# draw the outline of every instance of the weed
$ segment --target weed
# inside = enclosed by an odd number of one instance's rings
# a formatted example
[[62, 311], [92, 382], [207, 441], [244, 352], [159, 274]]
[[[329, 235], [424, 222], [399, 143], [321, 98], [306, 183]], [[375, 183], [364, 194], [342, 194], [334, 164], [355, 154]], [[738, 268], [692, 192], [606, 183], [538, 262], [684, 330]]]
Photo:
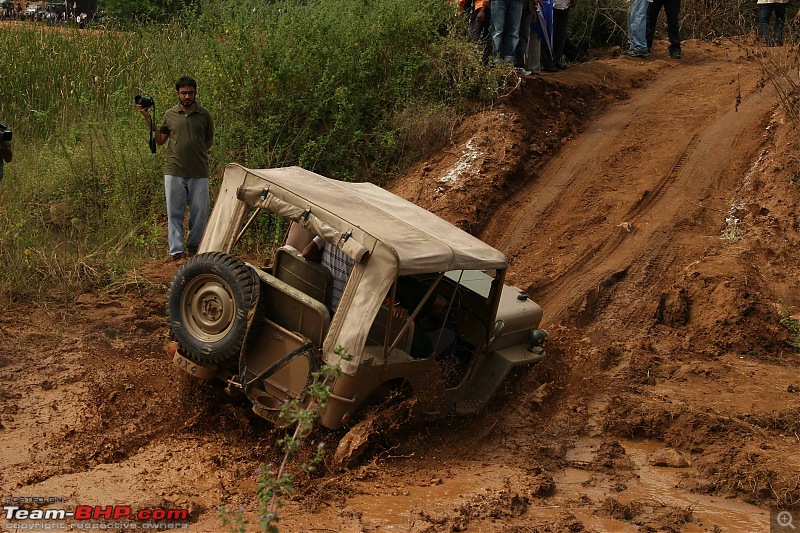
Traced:
[[[292, 462], [313, 428], [319, 416], [319, 411], [325, 408], [331, 395], [330, 384], [342, 375], [340, 366], [327, 364], [311, 374], [312, 378], [303, 395], [284, 404], [281, 409], [280, 418], [285, 429], [290, 430], [277, 442], [283, 453], [283, 459], [276, 471], [271, 464], [262, 464], [256, 472], [259, 476], [257, 494], [259, 502], [259, 525], [262, 530], [271, 533], [278, 533], [279, 509], [283, 506], [285, 498], [295, 491], [294, 477], [288, 472], [288, 465]], [[244, 507], [232, 512], [223, 506], [217, 512], [224, 525], [229, 531], [244, 532], [249, 521], [245, 517]], [[313, 473], [324, 458], [324, 446], [320, 443], [311, 458], [297, 465], [298, 470], [307, 474]], [[342, 359], [349, 360], [353, 357], [342, 346], [335, 348], [334, 353]]]
[[795, 350], [800, 351], [800, 319], [790, 316], [787, 311], [780, 320], [780, 324], [788, 330], [789, 338], [786, 342], [787, 345]]
[[731, 216], [726, 217], [726, 225], [722, 232], [721, 237], [727, 244], [735, 244], [741, 240], [741, 232], [739, 228], [739, 219], [731, 215]]

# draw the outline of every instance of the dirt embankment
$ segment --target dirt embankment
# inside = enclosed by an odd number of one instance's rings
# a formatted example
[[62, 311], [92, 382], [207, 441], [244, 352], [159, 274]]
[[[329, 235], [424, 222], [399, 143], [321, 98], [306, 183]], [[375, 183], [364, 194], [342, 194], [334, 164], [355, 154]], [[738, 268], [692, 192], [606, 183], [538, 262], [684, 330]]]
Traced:
[[[606, 57], [548, 76], [527, 79], [500, 104], [464, 122], [454, 133], [451, 145], [428, 156], [391, 186], [393, 190], [476, 234], [509, 256], [509, 280], [542, 304], [551, 338], [548, 360], [514, 377], [485, 415], [412, 426], [355, 470], [301, 479], [301, 492], [284, 508], [283, 531], [768, 531], [769, 507], [800, 508], [800, 364], [780, 319], [800, 308], [798, 187], [800, 135], [784, 119], [772, 90], [763, 86], [759, 65], [735, 43], [686, 43], [682, 62], [670, 61], [663, 46], [648, 61]], [[163, 297], [173, 266], [149, 264], [136, 293], [79, 295], [74, 302], [5, 309], [0, 321], [5, 346], [0, 351], [0, 460], [3, 495], [61, 495], [71, 504], [123, 504], [191, 509], [191, 531], [219, 531], [216, 505], [241, 506], [257, 521], [256, 467], [275, 460], [274, 431], [216, 387], [201, 385], [172, 368], [162, 350], [167, 335]], [[333, 445], [341, 435], [321, 432], [314, 438]]]

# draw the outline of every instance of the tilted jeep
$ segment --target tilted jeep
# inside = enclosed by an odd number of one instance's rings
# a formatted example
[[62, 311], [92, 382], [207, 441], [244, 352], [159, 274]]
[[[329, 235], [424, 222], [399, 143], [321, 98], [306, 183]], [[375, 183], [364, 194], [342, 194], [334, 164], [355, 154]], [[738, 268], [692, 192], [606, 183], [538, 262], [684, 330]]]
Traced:
[[[503, 283], [507, 264], [505, 255], [431, 213], [373, 184], [339, 182], [297, 167], [251, 170], [231, 163], [225, 170], [223, 183], [198, 254], [178, 269], [167, 296], [174, 364], [199, 379], [219, 379], [248, 398], [255, 413], [275, 423], [286, 400], [303, 397], [312, 372], [323, 364], [339, 365], [343, 374], [331, 384], [331, 399], [319, 412], [322, 425], [333, 429], [348, 425], [363, 404], [397, 390], [415, 396], [414, 414], [431, 417], [475, 413], [483, 409], [513, 367], [534, 363], [545, 357], [546, 332], [539, 329], [543, 310], [524, 293]], [[276, 251], [268, 268], [259, 268], [233, 255], [236, 244], [258, 212], [264, 210], [292, 221], [285, 245]], [[352, 259], [353, 265], [335, 312], [331, 312], [332, 274], [324, 265], [307, 260], [300, 251], [317, 235]], [[447, 302], [438, 327], [452, 330], [455, 341], [447, 353], [413, 353], [412, 345], [424, 310], [432, 298]], [[396, 312], [398, 277], [426, 288], [416, 308]]]

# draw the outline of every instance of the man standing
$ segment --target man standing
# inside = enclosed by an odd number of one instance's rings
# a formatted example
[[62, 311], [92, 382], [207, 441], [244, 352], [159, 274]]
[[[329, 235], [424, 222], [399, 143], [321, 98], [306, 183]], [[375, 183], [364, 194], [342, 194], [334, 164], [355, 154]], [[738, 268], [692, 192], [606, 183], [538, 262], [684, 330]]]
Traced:
[[[468, 18], [469, 31], [471, 40], [480, 45], [482, 52], [482, 62], [487, 65], [492, 51], [491, 28], [490, 0], [458, 0], [459, 11], [462, 16], [466, 15]], [[470, 3], [473, 5], [471, 10], [467, 7]]]
[[568, 25], [570, 9], [575, 7], [577, 0], [554, 0], [553, 7], [553, 46], [552, 51], [548, 49], [542, 49], [542, 67], [545, 72], [555, 72], [559, 69], [563, 69], [567, 67], [562, 61], [565, 45], [567, 39]]
[[[0, 139], [0, 191], [1, 189], [4, 172], [4, 162], [11, 162], [13, 157], [11, 144], [11, 140], [4, 140]], [[0, 132], [4, 137], [12, 135], [4, 122], [0, 122]]]
[[648, 9], [646, 37], [648, 49], [652, 48], [655, 29], [660, 11], [663, 7], [666, 15], [669, 41], [670, 41], [669, 50], [670, 57], [677, 59], [681, 59], [681, 42], [679, 24], [680, 0], [652, 0]]
[[[214, 127], [210, 112], [196, 103], [197, 85], [193, 78], [184, 75], [176, 83], [176, 93], [180, 103], [166, 111], [161, 126], [155, 133], [156, 145], [167, 143], [164, 162], [165, 189], [168, 223], [169, 254], [174, 261], [196, 254], [206, 227], [210, 210], [208, 152], [213, 143]], [[184, 247], [183, 228], [184, 214], [187, 204], [189, 209], [188, 239]], [[148, 109], [138, 105], [139, 110], [144, 116], [148, 126], [152, 130], [152, 121]]]
[[492, 31], [493, 51], [498, 60], [504, 62], [510, 66], [514, 66], [516, 49], [518, 45], [524, 0], [492, 0], [490, 13]]
[[628, 14], [628, 34], [629, 48], [627, 54], [632, 57], [647, 57], [649, 53], [647, 41], [647, 26], [648, 0], [632, 0], [630, 10]]
[[[783, 46], [783, 37], [788, 0], [757, 0], [759, 11], [759, 20], [763, 35], [767, 46]], [[773, 12], [775, 15], [774, 28], [774, 32], [770, 32], [770, 19]]]

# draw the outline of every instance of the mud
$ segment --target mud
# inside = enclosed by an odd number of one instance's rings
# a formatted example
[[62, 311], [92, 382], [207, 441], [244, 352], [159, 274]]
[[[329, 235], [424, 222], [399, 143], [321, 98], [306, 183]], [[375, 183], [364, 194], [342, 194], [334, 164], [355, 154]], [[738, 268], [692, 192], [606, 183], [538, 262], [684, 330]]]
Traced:
[[[414, 422], [343, 472], [334, 469], [331, 458], [342, 433], [315, 431], [308, 445], [326, 444], [328, 463], [314, 475], [297, 474], [297, 491], [281, 511], [281, 531], [406, 532], [769, 531], [769, 510], [800, 508], [800, 357], [780, 320], [800, 308], [798, 189], [800, 135], [781, 111], [774, 89], [763, 81], [760, 63], [741, 42], [687, 42], [682, 62], [669, 60], [665, 44], [648, 60], [603, 57], [552, 75], [525, 79], [495, 107], [468, 118], [454, 131], [451, 144], [432, 151], [389, 188], [477, 235], [508, 255], [508, 279], [543, 305], [550, 358], [512, 378], [483, 415], [424, 424]], [[216, 507], [243, 508], [252, 532], [258, 520], [257, 468], [279, 460], [275, 442], [280, 433], [214, 385], [197, 382], [172, 367], [163, 349], [168, 339], [163, 303], [174, 266], [154, 262], [133, 273], [125, 291], [77, 295], [65, 301], [5, 305], [0, 321], [0, 484], [3, 496], [58, 496], [70, 505], [123, 505], [190, 510], [189, 532], [221, 531]]]

